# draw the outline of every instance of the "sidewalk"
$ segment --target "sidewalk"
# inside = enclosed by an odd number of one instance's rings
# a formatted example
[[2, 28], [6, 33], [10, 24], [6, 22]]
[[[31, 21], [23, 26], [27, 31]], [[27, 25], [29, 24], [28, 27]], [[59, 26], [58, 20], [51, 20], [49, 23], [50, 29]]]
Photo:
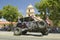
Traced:
[[6, 35], [10, 36], [13, 36], [13, 32], [4, 31], [0, 31], [0, 36], [8, 36]]

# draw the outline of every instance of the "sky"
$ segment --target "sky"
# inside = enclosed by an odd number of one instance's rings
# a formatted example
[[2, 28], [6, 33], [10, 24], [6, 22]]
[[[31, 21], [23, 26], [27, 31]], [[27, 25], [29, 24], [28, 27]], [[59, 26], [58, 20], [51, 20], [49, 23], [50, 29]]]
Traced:
[[[4, 7], [2, 6], [11, 5], [17, 7], [19, 11], [21, 11], [24, 17], [26, 14], [26, 9], [29, 4], [32, 4], [34, 6], [36, 2], [39, 2], [41, 0], [0, 0], [0, 10]], [[35, 13], [38, 13], [36, 9], [35, 7]]]

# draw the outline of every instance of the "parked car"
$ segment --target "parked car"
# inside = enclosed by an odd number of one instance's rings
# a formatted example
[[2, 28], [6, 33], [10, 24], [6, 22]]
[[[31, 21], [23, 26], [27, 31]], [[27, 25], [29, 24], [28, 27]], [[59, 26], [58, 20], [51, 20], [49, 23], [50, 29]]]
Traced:
[[14, 35], [24, 35], [28, 32], [26, 31], [33, 32], [41, 32], [43, 36], [44, 35], [48, 35], [48, 27], [46, 22], [42, 20], [43, 21], [36, 21], [32, 18], [30, 17], [26, 17], [24, 18], [20, 18], [20, 21], [22, 22], [18, 22], [15, 28], [14, 29]]
[[50, 27], [49, 30], [50, 28], [49, 33], [60, 33], [60, 27]]

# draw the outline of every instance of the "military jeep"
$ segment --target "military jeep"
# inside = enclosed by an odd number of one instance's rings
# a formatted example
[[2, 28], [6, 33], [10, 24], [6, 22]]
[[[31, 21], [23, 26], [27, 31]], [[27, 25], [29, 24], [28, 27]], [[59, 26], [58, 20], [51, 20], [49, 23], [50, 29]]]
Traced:
[[18, 22], [15, 28], [14, 29], [14, 35], [24, 35], [28, 32], [41, 32], [43, 36], [44, 35], [48, 35], [48, 29], [47, 31], [48, 27], [47, 29], [47, 23], [44, 21], [35, 21], [33, 18], [29, 17], [24, 17], [26, 18], [22, 18], [18, 19], [22, 22]]

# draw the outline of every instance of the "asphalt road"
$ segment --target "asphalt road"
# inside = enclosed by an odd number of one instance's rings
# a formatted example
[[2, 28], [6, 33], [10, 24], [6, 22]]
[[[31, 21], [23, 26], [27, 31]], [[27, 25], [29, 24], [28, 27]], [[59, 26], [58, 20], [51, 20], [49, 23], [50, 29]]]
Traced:
[[32, 33], [29, 32], [25, 35], [18, 36], [14, 36], [13, 33], [14, 32], [6, 32], [2, 31], [4, 32], [0, 31], [0, 40], [60, 40], [60, 34], [56, 33], [49, 33], [49, 35], [42, 36], [41, 33], [33, 33], [31, 32]]

